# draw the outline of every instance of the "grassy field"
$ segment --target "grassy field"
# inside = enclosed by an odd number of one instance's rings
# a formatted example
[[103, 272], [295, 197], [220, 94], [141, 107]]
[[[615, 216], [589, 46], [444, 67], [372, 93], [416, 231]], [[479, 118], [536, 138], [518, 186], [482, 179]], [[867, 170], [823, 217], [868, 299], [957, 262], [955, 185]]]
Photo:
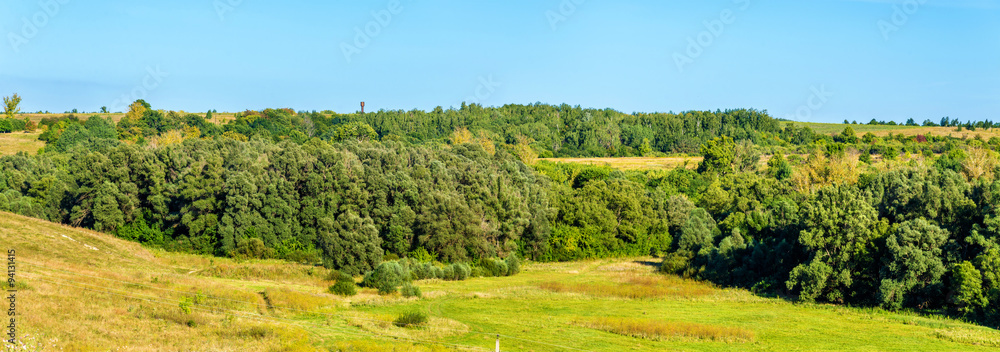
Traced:
[[[415, 282], [423, 291], [423, 298], [404, 298], [398, 295], [382, 296], [363, 288], [357, 296], [345, 298], [325, 293], [327, 269], [273, 261], [238, 262], [228, 259], [169, 253], [149, 249], [99, 233], [4, 213], [0, 215], [0, 244], [16, 250], [18, 341], [34, 350], [97, 351], [117, 350], [310, 351], [413, 351], [468, 350], [492, 351], [498, 334], [504, 351], [822, 351], [986, 351], [1000, 348], [1000, 332], [948, 319], [824, 305], [793, 304], [781, 299], [757, 297], [744, 290], [716, 288], [706, 284], [654, 273], [656, 260], [645, 258], [526, 264], [519, 275], [503, 278], [478, 278], [457, 282], [429, 280]], [[428, 324], [419, 328], [398, 328], [390, 322], [401, 314], [420, 310], [429, 316]]]
[[45, 146], [44, 142], [38, 140], [40, 133], [33, 133], [16, 132], [12, 133], [0, 133], [0, 156], [7, 155], [12, 155], [22, 151], [31, 154], [35, 154], [41, 148]]
[[683, 166], [689, 169], [696, 169], [698, 165], [701, 161], [703, 157], [622, 157], [620, 158], [540, 158], [539, 161], [546, 161], [560, 163], [577, 163], [587, 165], [601, 165], [623, 170], [650, 170], [673, 169]]
[[798, 126], [806, 126], [818, 133], [830, 135], [841, 133], [847, 126], [851, 126], [855, 131], [859, 137], [864, 134], [870, 132], [877, 136], [881, 137], [886, 136], [890, 133], [908, 135], [923, 135], [932, 134], [936, 136], [949, 136], [957, 138], [967, 137], [968, 138], [973, 138], [978, 135], [987, 140], [991, 137], [997, 136], [1000, 137], [1000, 130], [996, 129], [969, 131], [970, 130], [957, 131], [957, 127], [934, 127], [912, 126], [866, 125], [852, 125], [825, 123], [805, 122], [787, 122], [783, 121], [779, 123], [782, 127], [791, 124]]

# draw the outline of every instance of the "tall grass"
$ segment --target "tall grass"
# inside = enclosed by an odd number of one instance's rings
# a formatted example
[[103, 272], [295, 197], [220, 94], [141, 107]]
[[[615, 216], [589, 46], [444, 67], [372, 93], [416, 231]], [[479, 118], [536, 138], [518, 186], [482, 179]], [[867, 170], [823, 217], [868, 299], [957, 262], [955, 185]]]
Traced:
[[269, 288], [261, 292], [262, 297], [268, 303], [269, 307], [275, 307], [290, 308], [292, 313], [299, 313], [296, 311], [308, 311], [336, 305], [338, 301], [332, 300], [329, 296], [321, 295], [316, 295], [294, 291], [284, 288], [277, 289]]
[[308, 266], [283, 263], [262, 263], [240, 264], [230, 264], [218, 264], [199, 272], [199, 275], [230, 279], [249, 280], [260, 279], [278, 281], [286, 281], [290, 279], [319, 279], [324, 278], [329, 275], [327, 270]]
[[622, 284], [608, 283], [581, 283], [545, 282], [540, 285], [541, 288], [551, 291], [561, 293], [569, 292], [585, 294], [598, 297], [615, 297], [631, 299], [644, 299], [670, 297], [685, 298], [695, 298], [715, 293], [717, 290], [705, 284], [670, 276], [639, 276], [627, 278]]
[[690, 338], [720, 342], [752, 342], [756, 335], [751, 331], [744, 329], [711, 325], [680, 322], [666, 322], [653, 320], [604, 317], [574, 322], [576, 325], [596, 329], [622, 335], [645, 339], [660, 340], [674, 338]]
[[1000, 335], [997, 331], [986, 329], [952, 328], [950, 329], [939, 329], [934, 331], [934, 336], [942, 340], [972, 345], [992, 347], [1000, 347]]

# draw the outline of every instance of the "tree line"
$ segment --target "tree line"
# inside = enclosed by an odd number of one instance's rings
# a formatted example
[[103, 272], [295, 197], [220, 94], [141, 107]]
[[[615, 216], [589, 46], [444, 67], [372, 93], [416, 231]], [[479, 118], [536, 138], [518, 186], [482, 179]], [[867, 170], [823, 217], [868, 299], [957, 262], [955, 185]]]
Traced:
[[[46, 146], [39, 155], [22, 154], [0, 158], [0, 206], [3, 210], [94, 229], [165, 249], [235, 257], [272, 258], [323, 264], [352, 275], [370, 271], [385, 259], [414, 258], [452, 263], [475, 262], [513, 254], [536, 260], [555, 261], [650, 254], [663, 257], [662, 271], [801, 300], [941, 312], [996, 325], [1000, 316], [1000, 224], [996, 210], [1000, 195], [996, 154], [1000, 139], [857, 134], [849, 127], [835, 136], [781, 123], [756, 110], [642, 114], [541, 105], [482, 108], [473, 104], [454, 110], [342, 114], [271, 109], [239, 113], [233, 121], [220, 125], [209, 122], [211, 116], [155, 110], [138, 100], [118, 123], [96, 116], [84, 120], [71, 116], [41, 121]], [[610, 156], [687, 151], [705, 157], [697, 168], [639, 171], [533, 161], [536, 156]]]

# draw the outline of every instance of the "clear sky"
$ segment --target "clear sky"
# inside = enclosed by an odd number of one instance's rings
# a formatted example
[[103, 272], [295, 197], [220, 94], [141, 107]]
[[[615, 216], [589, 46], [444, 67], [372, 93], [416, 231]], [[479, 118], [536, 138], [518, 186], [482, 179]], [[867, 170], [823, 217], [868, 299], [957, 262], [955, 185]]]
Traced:
[[351, 112], [366, 100], [366, 111], [459, 106], [462, 101], [477, 101], [486, 106], [537, 102], [614, 109], [628, 113], [743, 108], [767, 109], [775, 117], [812, 121], [938, 119], [944, 115], [963, 120], [1000, 119], [1000, 0], [714, 0], [710, 1], [674, 0], [335, 1], [191, 0], [150, 1], [130, 0], [31, 0], [0, 2], [0, 96], [16, 92], [24, 97], [23, 110], [63, 112], [75, 108], [90, 112], [107, 105], [112, 111], [125, 109], [121, 102], [143, 97], [156, 108], [191, 111], [237, 111], [270, 107]]

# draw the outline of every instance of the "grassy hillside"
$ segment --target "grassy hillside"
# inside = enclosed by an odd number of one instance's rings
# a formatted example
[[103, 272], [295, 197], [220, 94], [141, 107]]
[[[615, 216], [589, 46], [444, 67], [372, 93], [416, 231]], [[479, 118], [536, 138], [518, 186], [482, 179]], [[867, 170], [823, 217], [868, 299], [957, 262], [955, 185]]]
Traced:
[[[457, 282], [430, 280], [416, 282], [423, 289], [424, 299], [380, 296], [368, 288], [355, 297], [345, 298], [327, 294], [326, 269], [272, 261], [244, 262], [151, 250], [103, 234], [5, 213], [0, 214], [0, 243], [17, 251], [19, 342], [45, 350], [92, 351], [119, 348], [141, 351], [167, 350], [274, 351], [348, 350], [353, 351], [492, 349], [499, 333], [504, 350], [545, 351], [584, 350], [606, 351], [647, 350], [734, 351], [740, 350], [943, 351], [987, 351], [1000, 347], [1000, 332], [946, 319], [824, 305], [791, 304], [781, 299], [757, 297], [743, 290], [721, 289], [678, 278], [654, 274], [655, 261], [648, 258], [526, 265], [519, 276], [500, 278], [479, 278]], [[425, 328], [398, 328], [389, 322], [410, 311], [423, 311], [431, 317]]]

